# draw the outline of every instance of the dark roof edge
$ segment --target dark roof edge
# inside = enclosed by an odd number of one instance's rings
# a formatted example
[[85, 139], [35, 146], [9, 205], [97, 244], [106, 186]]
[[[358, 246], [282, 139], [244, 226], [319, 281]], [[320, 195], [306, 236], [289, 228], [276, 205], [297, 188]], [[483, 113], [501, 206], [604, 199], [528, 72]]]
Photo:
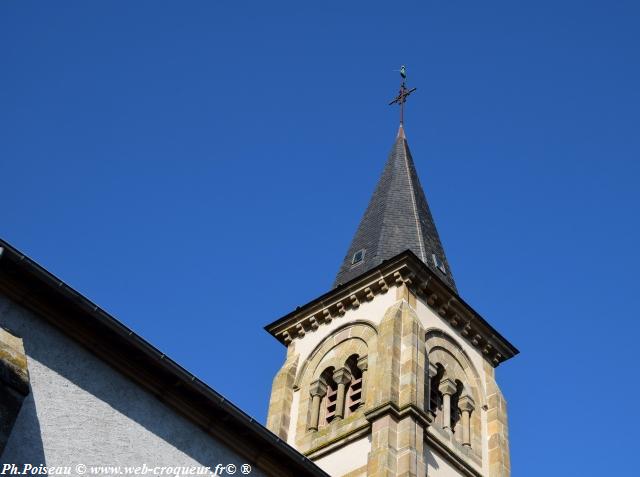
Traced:
[[290, 322], [297, 322], [303, 315], [311, 313], [314, 309], [338, 300], [343, 296], [348, 297], [353, 293], [359, 292], [362, 288], [363, 284], [383, 275], [390, 270], [396, 268], [404, 262], [410, 263], [415, 269], [419, 270], [448, 294], [469, 313], [483, 326], [491, 337], [501, 344], [507, 354], [502, 361], [510, 358], [518, 354], [519, 350], [505, 338], [451, 288], [444, 282], [410, 250], [405, 250], [346, 283], [341, 285], [287, 314], [281, 318], [265, 326], [264, 329], [277, 339], [282, 342], [279, 334], [285, 325]]
[[[63, 305], [75, 309], [84, 316], [86, 326], [98, 328], [100, 333], [109, 332], [113, 336], [105, 336], [130, 347], [130, 351], [142, 353], [149, 358], [144, 364], [152, 364], [151, 369], [144, 369], [145, 373], [152, 372], [163, 378], [166, 374], [177, 382], [173, 387], [187, 390], [184, 397], [195, 405], [205, 402], [207, 406], [218, 409], [229, 416], [233, 422], [240, 430], [249, 431], [257, 441], [265, 445], [271, 455], [285, 457], [291, 460], [292, 470], [307, 471], [309, 476], [330, 477], [322, 469], [244, 412], [219, 393], [178, 364], [112, 316], [5, 241], [0, 238], [0, 284], [13, 279], [37, 282], [62, 301], [54, 303], [53, 308]], [[163, 402], [169, 406], [173, 407], [206, 431], [213, 429], [211, 423], [206, 423], [193, 417], [198, 413], [185, 413], [181, 406], [174, 405], [177, 400], [169, 395]], [[30, 296], [23, 290], [20, 294], [20, 304], [27, 305], [24, 299]], [[114, 361], [109, 363], [121, 371], [121, 367], [114, 355]], [[62, 321], [53, 323], [64, 331], [68, 331], [61, 325]], [[146, 390], [158, 395], [157, 389], [150, 387]], [[88, 350], [93, 351], [89, 343], [81, 342]], [[145, 387], [145, 378], [141, 378], [137, 383]], [[104, 349], [97, 355], [105, 359]], [[131, 366], [138, 366], [135, 362]]]

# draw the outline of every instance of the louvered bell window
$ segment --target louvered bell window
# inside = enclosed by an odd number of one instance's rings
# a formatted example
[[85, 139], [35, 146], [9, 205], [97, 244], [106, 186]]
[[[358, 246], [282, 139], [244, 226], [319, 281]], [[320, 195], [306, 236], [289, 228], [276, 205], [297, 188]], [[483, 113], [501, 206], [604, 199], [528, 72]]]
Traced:
[[335, 418], [337, 401], [337, 389], [333, 389], [332, 387], [328, 387], [327, 393], [325, 397], [326, 403], [324, 419], [324, 423], [325, 425], [331, 422]]
[[360, 405], [362, 401], [362, 377], [354, 378], [351, 382], [348, 390], [346, 404], [349, 413], [355, 412]]

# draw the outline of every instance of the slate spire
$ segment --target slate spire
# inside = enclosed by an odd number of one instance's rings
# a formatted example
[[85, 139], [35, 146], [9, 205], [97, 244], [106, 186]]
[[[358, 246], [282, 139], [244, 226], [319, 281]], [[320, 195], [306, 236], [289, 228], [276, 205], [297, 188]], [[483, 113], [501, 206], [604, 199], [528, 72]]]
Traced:
[[441, 279], [456, 292], [455, 283], [449, 266], [410, 152], [402, 124], [380, 179], [341, 266], [334, 285], [345, 283], [409, 248], [419, 258]]

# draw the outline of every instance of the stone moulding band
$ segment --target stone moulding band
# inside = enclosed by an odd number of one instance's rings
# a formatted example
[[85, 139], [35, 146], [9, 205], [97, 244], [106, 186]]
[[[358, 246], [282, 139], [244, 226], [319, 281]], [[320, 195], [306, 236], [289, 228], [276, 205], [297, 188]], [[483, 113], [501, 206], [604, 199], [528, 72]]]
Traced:
[[304, 455], [310, 459], [314, 460], [335, 450], [347, 445], [360, 438], [369, 435], [371, 428], [370, 422], [366, 422], [365, 424], [347, 432], [343, 433], [328, 441], [304, 453]]
[[475, 467], [472, 463], [468, 462], [462, 458], [460, 454], [450, 449], [436, 434], [431, 431], [431, 428], [427, 428], [425, 434], [425, 441], [431, 449], [438, 453], [464, 475], [468, 477], [482, 477], [482, 473], [480, 469]]
[[426, 412], [418, 407], [412, 404], [399, 408], [394, 402], [387, 402], [387, 403], [365, 411], [365, 416], [368, 421], [372, 422], [380, 416], [390, 414], [397, 420], [409, 415], [413, 417], [425, 427], [430, 426], [433, 420], [433, 414], [429, 411]]

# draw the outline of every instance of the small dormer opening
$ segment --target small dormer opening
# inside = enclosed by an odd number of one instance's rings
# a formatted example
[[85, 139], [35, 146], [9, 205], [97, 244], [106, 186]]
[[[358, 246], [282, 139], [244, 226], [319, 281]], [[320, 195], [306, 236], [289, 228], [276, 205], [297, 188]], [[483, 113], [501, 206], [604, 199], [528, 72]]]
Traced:
[[436, 254], [432, 254], [433, 262], [435, 267], [444, 274], [446, 275], [447, 274], [446, 269], [444, 263]]
[[365, 255], [366, 250], [364, 249], [360, 249], [353, 254], [351, 265], [353, 266], [357, 265], [363, 262]]

